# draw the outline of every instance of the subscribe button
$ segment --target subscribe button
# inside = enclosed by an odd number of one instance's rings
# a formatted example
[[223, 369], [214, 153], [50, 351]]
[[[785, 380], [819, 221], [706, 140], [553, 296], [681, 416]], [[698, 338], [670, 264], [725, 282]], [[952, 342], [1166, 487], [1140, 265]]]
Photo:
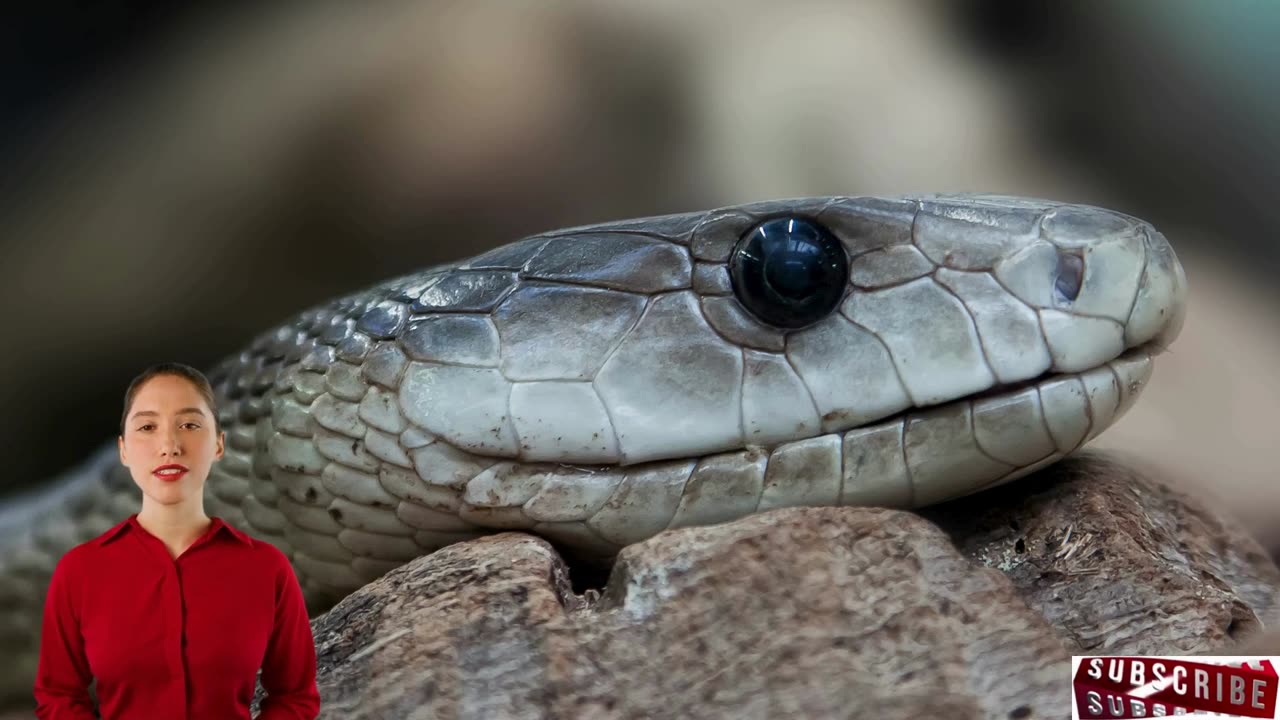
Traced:
[[1074, 656], [1073, 661], [1073, 718], [1144, 718], [1187, 715], [1209, 717], [1277, 718], [1277, 657], [1176, 657]]

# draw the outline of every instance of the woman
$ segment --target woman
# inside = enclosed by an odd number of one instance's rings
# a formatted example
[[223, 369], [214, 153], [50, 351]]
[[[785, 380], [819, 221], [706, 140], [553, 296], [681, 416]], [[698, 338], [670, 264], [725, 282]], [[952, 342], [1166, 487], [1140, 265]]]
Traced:
[[120, 458], [143, 493], [141, 510], [105, 533], [68, 551], [56, 566], [45, 602], [35, 694], [38, 718], [95, 718], [88, 685], [94, 681], [103, 720], [248, 719], [258, 670], [266, 693], [258, 720], [311, 719], [319, 715], [315, 647], [300, 587], [286, 556], [273, 545], [252, 538], [204, 510], [203, 489], [213, 462], [223, 456], [225, 442], [211, 386], [200, 372], [183, 364], [167, 363], [149, 368], [131, 382], [126, 394], [118, 442]]

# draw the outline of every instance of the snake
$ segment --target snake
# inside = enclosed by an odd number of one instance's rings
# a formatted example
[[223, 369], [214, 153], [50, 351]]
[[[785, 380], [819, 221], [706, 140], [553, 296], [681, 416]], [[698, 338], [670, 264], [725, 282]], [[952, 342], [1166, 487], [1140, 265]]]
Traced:
[[[582, 558], [603, 559], [668, 529], [715, 524], [782, 507], [835, 505], [919, 508], [984, 491], [1032, 473], [1078, 450], [1125, 414], [1149, 382], [1154, 359], [1177, 337], [1185, 318], [1186, 274], [1165, 237], [1146, 221], [1097, 206], [977, 193], [784, 199], [541, 232], [468, 258], [409, 273], [310, 307], [260, 334], [209, 371], [227, 443], [205, 484], [205, 511], [282, 550], [290, 559], [313, 617], [381, 575], [442, 547], [500, 531], [528, 531]], [[44, 593], [59, 557], [141, 509], [141, 495], [111, 443], [35, 491], [0, 502], [0, 644], [11, 664], [0, 683], [5, 698], [28, 698], [37, 660]]]

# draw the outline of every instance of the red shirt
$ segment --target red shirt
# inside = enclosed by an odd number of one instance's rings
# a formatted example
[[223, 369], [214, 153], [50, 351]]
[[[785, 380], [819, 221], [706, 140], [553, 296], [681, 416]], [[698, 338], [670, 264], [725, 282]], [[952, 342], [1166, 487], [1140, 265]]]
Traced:
[[144, 530], [133, 515], [102, 535], [71, 549], [59, 560], [46, 595], [35, 694], [38, 719], [95, 719], [88, 686], [95, 679], [102, 720], [248, 720], [258, 670], [266, 693], [258, 720], [313, 720], [319, 714], [315, 647], [300, 585], [285, 555], [271, 544], [251, 538], [215, 516], [208, 531], [174, 560], [160, 539]]

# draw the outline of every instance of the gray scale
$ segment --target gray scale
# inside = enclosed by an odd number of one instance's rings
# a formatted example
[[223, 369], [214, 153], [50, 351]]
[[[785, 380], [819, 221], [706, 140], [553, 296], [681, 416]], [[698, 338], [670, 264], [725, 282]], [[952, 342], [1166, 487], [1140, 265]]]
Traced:
[[328, 346], [336, 346], [348, 337], [354, 332], [356, 323], [354, 320], [341, 316], [335, 318], [319, 337], [320, 342]]
[[361, 315], [356, 325], [356, 329], [374, 339], [391, 339], [398, 335], [406, 322], [409, 315], [409, 308], [405, 303], [386, 300], [377, 304], [371, 309]]
[[338, 360], [358, 365], [366, 358], [373, 346], [373, 339], [368, 335], [362, 332], [355, 332], [336, 347], [335, 355]]
[[[638, 293], [653, 293], [690, 287], [692, 268], [687, 252], [682, 248], [666, 241], [633, 234], [615, 233], [593, 233], [568, 237], [552, 237], [525, 266], [520, 276], [526, 279], [571, 283]], [[608, 257], [617, 262], [599, 263], [600, 257]]]
[[512, 289], [517, 279], [516, 273], [505, 271], [455, 271], [447, 274], [424, 291], [411, 307], [415, 314], [434, 312], [488, 312]]
[[492, 270], [518, 271], [524, 268], [528, 263], [547, 243], [547, 238], [529, 238], [496, 248], [482, 254], [467, 262], [464, 267], [473, 270], [487, 269]]
[[[569, 287], [541, 284], [527, 284], [514, 291], [493, 313], [492, 328], [496, 330], [491, 351], [504, 376], [511, 381], [549, 380], [592, 380], [617, 346], [639, 320], [649, 301], [646, 296], [603, 289]], [[451, 361], [447, 356], [439, 361]]]

